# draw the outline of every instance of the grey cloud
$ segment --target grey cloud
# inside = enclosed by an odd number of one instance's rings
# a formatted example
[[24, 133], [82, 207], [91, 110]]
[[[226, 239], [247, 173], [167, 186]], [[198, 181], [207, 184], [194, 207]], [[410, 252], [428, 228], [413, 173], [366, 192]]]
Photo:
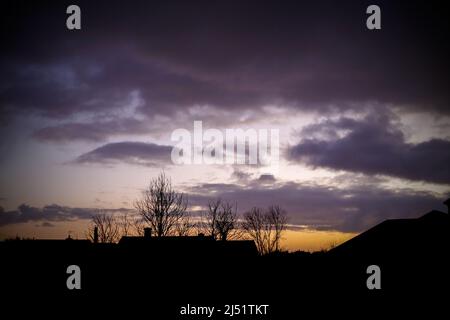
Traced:
[[248, 170], [248, 166], [241, 165], [241, 166], [237, 165], [233, 167], [233, 171], [230, 178], [240, 184], [244, 183], [250, 186], [254, 184], [274, 184], [277, 180], [273, 174], [261, 174], [255, 178], [256, 173]]
[[40, 227], [55, 227], [55, 225], [49, 222], [43, 222], [40, 224], [35, 226]]
[[234, 168], [233, 166], [233, 171], [231, 175], [231, 178], [238, 181], [244, 182], [249, 180], [252, 176], [252, 174], [246, 171], [239, 168], [240, 167], [235, 166]]
[[73, 163], [83, 164], [94, 163], [104, 164], [125, 163], [148, 166], [154, 166], [169, 165], [171, 162], [171, 152], [173, 147], [171, 146], [160, 145], [152, 143], [136, 142], [118, 142], [116, 143], [112, 143], [106, 144], [91, 151], [81, 155]]
[[258, 181], [264, 183], [268, 183], [275, 182], [276, 180], [274, 176], [275, 175], [269, 174], [262, 174], [258, 179]]
[[[344, 231], [360, 232], [386, 219], [417, 217], [433, 209], [445, 210], [442, 204], [442, 199], [428, 192], [419, 192], [405, 189], [395, 190], [390, 190], [371, 185], [354, 186], [344, 189], [340, 189], [324, 186], [289, 182], [283, 183], [279, 182], [270, 186], [258, 184], [245, 185], [229, 184], [202, 184], [193, 186], [185, 190], [188, 195], [190, 205], [205, 206], [211, 198], [216, 197], [237, 202], [239, 211], [244, 212], [254, 206], [264, 207], [274, 204], [279, 204], [288, 212], [291, 224], [297, 225], [308, 225], [313, 228]], [[90, 219], [94, 214], [99, 213], [98, 209], [82, 208], [74, 208], [56, 205], [51, 205], [40, 208], [22, 205], [16, 210], [6, 211], [0, 206], [0, 226], [17, 223], [36, 222], [40, 221], [45, 222], [72, 221], [79, 219]], [[102, 209], [112, 214], [122, 212], [135, 212], [131, 209]]]
[[[55, 204], [45, 206], [41, 208], [22, 204], [16, 210], [6, 211], [0, 206], [0, 226], [4, 226], [17, 223], [38, 222], [42, 221], [43, 222], [41, 226], [51, 226], [51, 222], [71, 221], [87, 219], [91, 219], [95, 214], [99, 213], [99, 209], [91, 208], [81, 208], [62, 206]], [[133, 211], [132, 209], [121, 208], [117, 209], [102, 209], [102, 212], [113, 214], [120, 212], [128, 212]]]
[[16, 210], [9, 211], [5, 211], [1, 207], [0, 214], [0, 226], [17, 223], [24, 223], [32, 221], [67, 221], [79, 219], [90, 219], [94, 213], [93, 209], [77, 208], [73, 208], [56, 205], [49, 205], [42, 208], [33, 207], [22, 203]]
[[[304, 138], [300, 143], [290, 148], [288, 155], [289, 160], [302, 162], [313, 167], [323, 167], [331, 169], [362, 173], [370, 175], [384, 175], [413, 180], [445, 184], [450, 184], [450, 141], [439, 139], [433, 139], [415, 144], [406, 142], [404, 135], [399, 128], [400, 124], [385, 114], [371, 114], [361, 120], [343, 118], [333, 121], [326, 121], [306, 127], [301, 134]], [[339, 135], [339, 131], [343, 131], [343, 135]], [[317, 133], [319, 137], [313, 135]]]
[[126, 119], [116, 119], [107, 121], [91, 122], [66, 123], [42, 128], [35, 132], [33, 137], [41, 141], [53, 142], [82, 141], [103, 141], [112, 136], [124, 134], [146, 134], [149, 130], [142, 121], [131, 118]]
[[239, 211], [244, 212], [254, 206], [265, 207], [277, 203], [287, 210], [290, 218], [289, 222], [293, 224], [308, 225], [314, 228], [356, 232], [362, 231], [386, 219], [417, 217], [433, 209], [443, 209], [442, 200], [431, 193], [408, 190], [389, 190], [374, 186], [353, 186], [346, 189], [340, 189], [317, 185], [298, 184], [290, 182], [267, 186], [254, 184], [250, 187], [233, 184], [205, 184], [196, 186], [189, 190], [190, 204], [204, 206], [210, 198], [212, 193], [216, 197], [237, 202]]
[[[366, 6], [362, 3], [337, 3], [329, 1], [279, 3], [275, 1], [234, 3], [225, 1], [221, 3], [199, 2], [187, 4], [182, 2], [154, 3], [138, 1], [127, 7], [115, 2], [97, 3], [80, 1], [79, 5], [89, 14], [89, 26], [68, 39], [65, 30], [59, 26], [61, 5], [50, 6], [28, 4], [36, 10], [17, 10], [5, 19], [15, 32], [8, 32], [2, 42], [10, 44], [2, 53], [1, 70], [5, 80], [0, 82], [0, 102], [3, 112], [25, 112], [33, 110], [50, 117], [60, 118], [82, 111], [102, 111], [111, 109], [132, 90], [139, 89], [147, 103], [139, 108], [143, 114], [172, 114], [193, 105], [209, 105], [228, 110], [255, 109], [268, 104], [282, 104], [309, 110], [351, 109], [359, 106], [350, 102], [377, 101], [448, 113], [448, 47], [442, 37], [448, 30], [448, 20], [435, 18], [438, 6], [433, 4], [434, 11], [428, 10], [409, 2], [401, 5], [386, 1], [380, 3], [384, 10], [383, 23], [391, 27], [376, 33], [369, 33], [362, 22]], [[42, 39], [54, 39], [43, 47]], [[418, 9], [423, 19], [415, 19]]]

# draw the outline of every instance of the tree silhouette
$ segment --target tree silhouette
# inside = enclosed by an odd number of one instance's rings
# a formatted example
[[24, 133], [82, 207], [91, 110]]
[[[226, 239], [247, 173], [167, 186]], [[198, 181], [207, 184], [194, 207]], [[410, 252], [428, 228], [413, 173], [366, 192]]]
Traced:
[[218, 233], [216, 229], [216, 222], [218, 214], [219, 209], [221, 204], [221, 199], [215, 199], [217, 200], [212, 200], [208, 202], [208, 209], [203, 215], [200, 227], [200, 230], [204, 233], [214, 238], [215, 239], [217, 239]]
[[180, 236], [188, 236], [192, 234], [194, 228], [194, 224], [191, 222], [191, 218], [189, 214], [185, 214], [183, 218], [179, 221], [176, 224], [174, 228], [175, 230], [175, 235]]
[[135, 206], [139, 215], [148, 223], [154, 232], [155, 236], [161, 237], [170, 235], [178, 224], [182, 223], [186, 215], [187, 201], [182, 193], [178, 193], [173, 189], [171, 181], [163, 172], [157, 178], [152, 179], [147, 189], [143, 192], [142, 199], [136, 201]]
[[120, 227], [120, 232], [121, 236], [128, 236], [133, 234], [133, 230], [132, 228], [134, 224], [134, 219], [130, 216], [131, 215], [127, 212], [118, 217], [118, 223]]
[[[103, 213], [100, 210], [99, 213], [93, 216], [91, 225], [88, 230], [87, 235], [88, 239], [94, 241], [98, 240], [99, 243], [114, 243], [118, 241], [121, 235], [120, 226], [115, 216], [109, 214]], [[97, 240], [96, 238], [96, 232], [97, 233]]]
[[280, 208], [282, 207], [275, 205], [269, 207], [265, 212], [260, 208], [254, 207], [249, 212], [245, 213], [242, 228], [250, 238], [254, 240], [258, 250], [261, 255], [268, 254], [274, 252], [279, 251], [280, 247], [279, 243], [280, 243], [282, 232], [285, 231], [287, 219], [285, 211]]
[[218, 215], [216, 221], [216, 228], [220, 241], [226, 241], [233, 231], [236, 230], [237, 218], [237, 204], [234, 205], [228, 202], [222, 202], [220, 209], [219, 208]]
[[201, 230], [208, 235], [212, 236], [215, 240], [220, 239], [218, 240], [226, 241], [230, 237], [237, 237], [238, 232], [236, 231], [238, 230], [237, 205], [229, 202], [224, 201], [219, 198], [214, 200], [213, 200], [208, 203], [208, 210], [205, 212], [202, 223]]
[[140, 216], [139, 217], [133, 220], [132, 222], [132, 226], [133, 234], [135, 234], [138, 236], [144, 236], [144, 230], [146, 223], [145, 219]]
[[271, 205], [268, 209], [267, 213], [269, 221], [273, 228], [273, 235], [271, 244], [271, 248], [275, 250], [275, 251], [279, 251], [279, 245], [281, 238], [282, 232], [286, 229], [287, 217], [286, 212], [278, 205]]

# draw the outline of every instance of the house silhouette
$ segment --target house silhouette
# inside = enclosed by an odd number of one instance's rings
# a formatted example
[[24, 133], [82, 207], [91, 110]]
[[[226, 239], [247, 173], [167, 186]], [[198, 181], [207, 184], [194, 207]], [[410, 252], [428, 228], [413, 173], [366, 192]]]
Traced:
[[[336, 255], [342, 255], [354, 257], [369, 257], [373, 258], [382, 257], [401, 257], [436, 256], [436, 253], [443, 252], [448, 249], [450, 230], [450, 214], [435, 210], [433, 210], [418, 218], [408, 219], [391, 219], [383, 222], [362, 233], [331, 250], [329, 254]], [[449, 200], [445, 200], [444, 204], [448, 205]]]
[[239, 240], [217, 241], [213, 237], [200, 234], [197, 236], [175, 236], [153, 237], [150, 228], [145, 228], [144, 232], [144, 236], [123, 236], [117, 245], [124, 250], [136, 250], [144, 254], [155, 256], [195, 256], [196, 258], [239, 257], [252, 257], [257, 256], [257, 249], [253, 240]]

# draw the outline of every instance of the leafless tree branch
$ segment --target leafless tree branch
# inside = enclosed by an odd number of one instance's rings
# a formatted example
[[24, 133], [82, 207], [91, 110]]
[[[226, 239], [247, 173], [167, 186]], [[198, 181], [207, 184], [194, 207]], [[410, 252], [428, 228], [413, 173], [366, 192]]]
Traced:
[[168, 236], [173, 231], [177, 224], [182, 223], [182, 221], [185, 216], [187, 205], [187, 200], [182, 193], [177, 193], [173, 188], [170, 179], [166, 177], [164, 173], [162, 173], [156, 178], [150, 181], [148, 189], [143, 192], [142, 199], [136, 201], [135, 206], [138, 212], [151, 228], [154, 232], [155, 236], [159, 237]]
[[254, 207], [249, 212], [245, 213], [242, 228], [249, 237], [254, 240], [258, 250], [261, 255], [272, 253], [280, 250], [280, 243], [282, 232], [286, 229], [287, 217], [285, 211], [279, 206], [275, 205], [269, 207], [266, 212], [260, 208]]

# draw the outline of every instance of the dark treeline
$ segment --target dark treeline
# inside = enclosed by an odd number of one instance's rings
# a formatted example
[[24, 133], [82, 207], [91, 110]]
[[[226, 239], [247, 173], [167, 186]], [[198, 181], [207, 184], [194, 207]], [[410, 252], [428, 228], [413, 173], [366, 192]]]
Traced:
[[93, 216], [91, 225], [86, 235], [89, 240], [96, 240], [101, 243], [116, 243], [124, 236], [144, 236], [144, 228], [151, 228], [152, 236], [156, 237], [205, 235], [219, 241], [246, 239], [253, 240], [260, 254], [270, 254], [281, 250], [280, 242], [287, 223], [287, 213], [278, 205], [273, 205], [267, 208], [254, 207], [240, 217], [237, 203], [217, 198], [208, 202], [204, 211], [194, 214], [188, 211], [188, 199], [186, 195], [175, 190], [169, 177], [162, 173], [152, 179], [140, 198], [135, 202], [136, 215], [127, 213], [118, 215], [109, 214], [100, 210]]

